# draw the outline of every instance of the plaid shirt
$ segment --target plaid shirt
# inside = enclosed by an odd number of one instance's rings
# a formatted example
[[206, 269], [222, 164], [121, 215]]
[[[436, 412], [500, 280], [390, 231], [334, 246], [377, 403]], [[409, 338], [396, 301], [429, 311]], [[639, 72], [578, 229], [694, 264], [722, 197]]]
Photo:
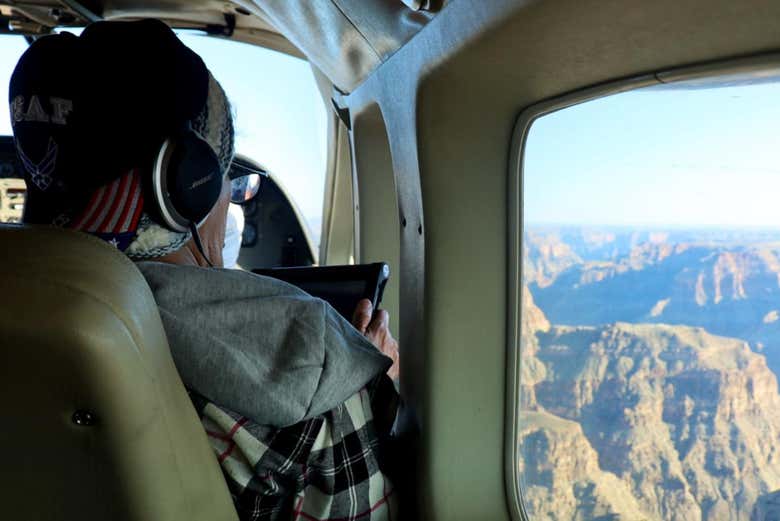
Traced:
[[241, 521], [290, 520], [372, 521], [398, 519], [395, 489], [382, 469], [386, 469], [383, 452], [384, 440], [388, 439], [397, 403], [397, 395], [392, 383], [386, 375], [382, 375], [338, 407], [324, 414], [288, 427], [276, 428], [254, 424], [246, 418], [209, 402], [194, 392], [190, 394], [224, 473]]

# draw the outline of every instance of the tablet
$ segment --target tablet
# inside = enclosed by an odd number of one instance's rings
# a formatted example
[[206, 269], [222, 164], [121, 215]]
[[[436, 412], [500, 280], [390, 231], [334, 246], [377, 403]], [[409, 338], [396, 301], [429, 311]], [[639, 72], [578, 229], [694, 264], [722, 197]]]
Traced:
[[330, 303], [341, 315], [351, 322], [354, 311], [358, 302], [363, 299], [369, 299], [376, 310], [381, 302], [384, 289], [390, 274], [390, 270], [388, 264], [381, 262], [369, 264], [336, 266], [253, 269], [254, 273], [279, 279], [299, 287], [311, 295], [322, 299]]

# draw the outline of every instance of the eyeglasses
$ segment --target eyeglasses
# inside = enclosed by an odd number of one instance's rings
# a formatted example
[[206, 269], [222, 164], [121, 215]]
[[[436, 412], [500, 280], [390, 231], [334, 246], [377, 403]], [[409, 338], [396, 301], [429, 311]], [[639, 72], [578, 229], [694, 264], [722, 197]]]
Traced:
[[231, 202], [238, 204], [243, 204], [248, 202], [258, 195], [261, 185], [263, 177], [269, 177], [268, 172], [262, 169], [253, 167], [241, 161], [234, 161], [231, 165], [228, 175], [231, 182]]

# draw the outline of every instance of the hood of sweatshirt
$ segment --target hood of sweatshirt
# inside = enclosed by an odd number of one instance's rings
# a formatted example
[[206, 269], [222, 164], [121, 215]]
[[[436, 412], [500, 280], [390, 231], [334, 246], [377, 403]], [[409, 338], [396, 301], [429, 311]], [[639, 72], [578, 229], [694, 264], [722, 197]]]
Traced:
[[312, 297], [296, 287], [278, 280], [237, 270], [199, 268], [154, 262], [142, 262], [137, 264], [153, 291], [167, 336], [174, 361], [185, 385], [216, 404], [235, 411], [260, 424], [278, 427], [288, 426], [331, 410], [357, 392], [376, 376], [387, 371], [392, 362], [380, 352], [325, 301]]

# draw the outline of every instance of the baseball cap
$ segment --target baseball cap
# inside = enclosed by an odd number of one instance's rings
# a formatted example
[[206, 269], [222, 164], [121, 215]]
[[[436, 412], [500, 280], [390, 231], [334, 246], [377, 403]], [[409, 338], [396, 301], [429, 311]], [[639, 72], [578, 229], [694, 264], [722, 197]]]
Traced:
[[11, 77], [9, 99], [17, 152], [24, 167], [28, 193], [23, 220], [28, 223], [58, 225], [91, 233], [110, 242], [132, 257], [153, 258], [174, 251], [189, 240], [189, 235], [163, 229], [143, 209], [144, 196], [149, 189], [145, 182], [144, 168], [151, 165], [162, 142], [186, 125], [200, 134], [216, 152], [224, 171], [229, 167], [233, 152], [233, 124], [229, 104], [221, 88], [198, 55], [185, 46], [168, 26], [156, 19], [131, 22], [98, 22], [89, 26], [78, 36], [66, 33], [42, 37], [34, 42], [21, 57]]
[[78, 36], [66, 33], [42, 37], [34, 42], [21, 57], [12, 75], [9, 88], [12, 125], [18, 154], [25, 169], [28, 192], [24, 222], [49, 224], [75, 208], [83, 207], [95, 189], [120, 177], [130, 168], [152, 161], [156, 150], [165, 139], [185, 122], [196, 118], [206, 103], [209, 74], [202, 60], [182, 43], [166, 25], [156, 20], [144, 20], [133, 22], [100, 22], [90, 25]]

